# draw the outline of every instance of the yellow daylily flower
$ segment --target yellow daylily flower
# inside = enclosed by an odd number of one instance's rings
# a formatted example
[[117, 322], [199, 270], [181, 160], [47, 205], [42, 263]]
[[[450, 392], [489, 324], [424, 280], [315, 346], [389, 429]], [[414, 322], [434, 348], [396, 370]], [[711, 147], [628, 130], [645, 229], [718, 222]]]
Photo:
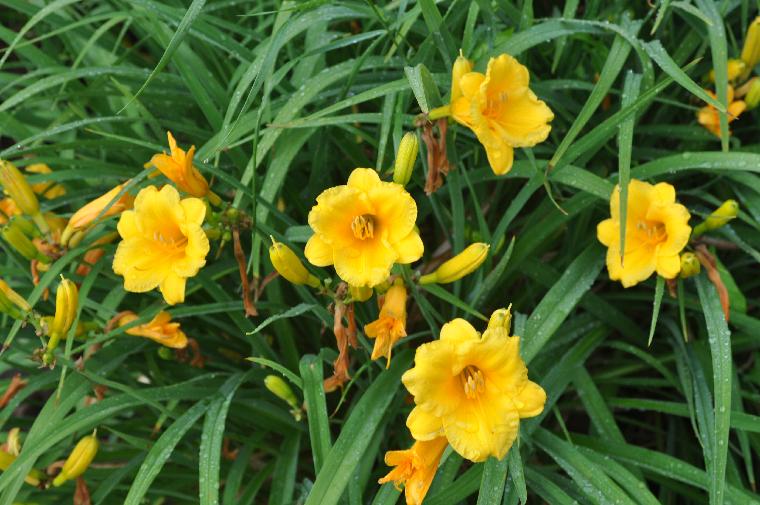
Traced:
[[373, 169], [357, 168], [350, 175], [347, 184], [327, 189], [317, 197], [317, 203], [309, 213], [309, 224], [315, 233], [308, 241], [305, 250], [305, 257], [316, 266], [334, 265], [339, 277], [354, 287], [372, 287], [386, 280], [394, 263], [406, 264], [417, 260], [423, 255], [423, 244], [415, 227], [417, 208], [415, 201], [401, 185], [382, 181]]
[[[129, 328], [124, 331], [130, 335], [148, 338], [164, 346], [177, 349], [181, 349], [186, 347], [188, 343], [187, 335], [180, 329], [180, 323], [171, 321], [171, 315], [165, 311], [161, 311], [149, 322]], [[127, 311], [118, 319], [118, 325], [123, 326], [135, 321], [138, 317], [134, 312]]]
[[551, 129], [550, 123], [554, 117], [552, 110], [529, 89], [529, 70], [510, 55], [503, 54], [489, 60], [486, 74], [475, 72], [462, 73], [466, 66], [463, 62], [459, 67], [455, 65], [452, 77], [452, 90], [451, 115], [459, 123], [471, 129], [485, 148], [490, 165], [495, 174], [500, 175], [506, 174], [512, 167], [515, 147], [530, 147], [546, 140]]
[[621, 261], [620, 242], [620, 188], [616, 186], [610, 199], [610, 208], [611, 218], [599, 223], [597, 229], [598, 240], [608, 248], [606, 259], [610, 280], [620, 280], [624, 287], [630, 287], [649, 278], [655, 271], [661, 276], [667, 279], [673, 279], [679, 274], [681, 266], [679, 255], [688, 242], [691, 234], [691, 228], [688, 224], [691, 215], [684, 206], [675, 202], [676, 196], [675, 187], [666, 183], [651, 184], [633, 179], [629, 183], [626, 221], [625, 250]]
[[209, 191], [209, 185], [205, 178], [193, 165], [193, 159], [195, 152], [195, 146], [191, 146], [187, 152], [179, 147], [171, 132], [167, 132], [170, 149], [170, 156], [164, 153], [156, 154], [145, 164], [146, 168], [153, 166], [174, 183], [178, 188], [192, 196], [200, 198], [208, 196], [210, 200], [219, 201], [219, 197]]
[[205, 258], [210, 248], [208, 239], [202, 228], [206, 207], [202, 200], [195, 198], [181, 199], [175, 187], [166, 184], [160, 191], [154, 186], [149, 186], [141, 190], [134, 202], [134, 209], [122, 212], [117, 228], [122, 239], [117, 248], [113, 263], [114, 272], [124, 277], [124, 289], [134, 292], [146, 292], [158, 287], [167, 303], [171, 305], [184, 301], [186, 279], [195, 275], [205, 264]]
[[405, 329], [407, 314], [406, 310], [407, 290], [402, 283], [396, 283], [385, 293], [383, 304], [378, 319], [364, 326], [364, 331], [368, 338], [376, 339], [372, 354], [371, 359], [377, 359], [383, 356], [387, 357], [387, 366], [390, 366], [392, 348], [396, 342], [407, 334]]
[[509, 317], [505, 317], [503, 309], [496, 313], [482, 337], [469, 322], [458, 318], [443, 326], [439, 340], [424, 344], [417, 348], [414, 367], [403, 375], [402, 381], [414, 398], [415, 406], [405, 423], [417, 441], [429, 441], [444, 436], [457, 453], [474, 462], [482, 462], [490, 456], [500, 459], [505, 456], [518, 434], [520, 418], [534, 417], [543, 411], [546, 395], [541, 387], [528, 379], [528, 369], [519, 354], [520, 337], [509, 335]]
[[[720, 137], [720, 116], [718, 110], [708, 103], [705, 107], [700, 108], [696, 115], [699, 123], [716, 136]], [[745, 111], [747, 107], [745, 102], [741, 100], [734, 101], [734, 89], [729, 84], [728, 89], [728, 99], [727, 118], [729, 123], [737, 119], [741, 113]], [[716, 95], [708, 90], [704, 90], [715, 99]]]
[[385, 461], [386, 465], [395, 467], [384, 477], [378, 480], [378, 484], [393, 482], [397, 489], [404, 484], [406, 505], [421, 505], [429, 489], [439, 464], [442, 455], [448, 443], [445, 437], [437, 437], [429, 441], [416, 441], [409, 450], [389, 451], [385, 453]]
[[[30, 185], [34, 192], [48, 199], [53, 199], [65, 195], [66, 191], [62, 185], [53, 183], [42, 182]], [[52, 173], [52, 169], [45, 163], [38, 163], [29, 165], [25, 169], [26, 172], [38, 174], [47, 174]]]

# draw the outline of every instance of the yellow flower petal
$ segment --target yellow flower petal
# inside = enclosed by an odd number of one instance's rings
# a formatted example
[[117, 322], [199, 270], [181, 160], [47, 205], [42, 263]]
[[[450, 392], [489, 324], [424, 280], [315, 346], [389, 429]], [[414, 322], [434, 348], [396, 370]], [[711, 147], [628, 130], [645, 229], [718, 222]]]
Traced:
[[304, 253], [309, 262], [316, 266], [323, 267], [328, 266], [333, 264], [333, 248], [323, 241], [323, 239], [317, 234], [311, 236], [307, 242]]
[[546, 393], [539, 385], [529, 380], [515, 398], [514, 402], [521, 418], [528, 418], [536, 416], [543, 411], [546, 400]]
[[619, 225], [612, 219], [607, 219], [597, 224], [597, 238], [604, 246], [610, 246], [614, 242], [616, 238], [619, 240]]
[[674, 279], [680, 273], [681, 265], [680, 256], [678, 254], [671, 256], [660, 256], [657, 260], [656, 270], [659, 275], [666, 279]]
[[406, 424], [415, 440], [427, 441], [438, 437], [444, 434], [442, 423], [440, 417], [433, 415], [418, 406], [412, 410], [407, 419]]
[[443, 325], [440, 336], [440, 340], [450, 342], [455, 345], [472, 340], [479, 340], [479, 335], [475, 328], [470, 323], [463, 319], [457, 318]]
[[185, 292], [186, 278], [172, 273], [165, 277], [160, 284], [159, 288], [166, 302], [170, 305], [184, 302]]
[[416, 261], [422, 257], [424, 250], [424, 245], [419, 235], [416, 231], [412, 231], [404, 238], [394, 244], [394, 249], [398, 255], [397, 262], [401, 264], [407, 264]]

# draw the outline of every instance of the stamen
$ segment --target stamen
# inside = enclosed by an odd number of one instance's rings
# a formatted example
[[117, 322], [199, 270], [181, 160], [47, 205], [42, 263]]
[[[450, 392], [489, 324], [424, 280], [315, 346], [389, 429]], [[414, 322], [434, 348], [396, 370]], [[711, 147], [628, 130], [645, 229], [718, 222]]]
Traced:
[[368, 238], [373, 238], [375, 225], [374, 216], [365, 213], [364, 215], [356, 216], [351, 224], [352, 231], [355, 237], [361, 240], [364, 240]]
[[468, 365], [462, 371], [459, 376], [464, 390], [465, 396], [469, 399], [478, 398], [476, 397], [485, 390], [485, 381], [482, 373], [476, 366]]

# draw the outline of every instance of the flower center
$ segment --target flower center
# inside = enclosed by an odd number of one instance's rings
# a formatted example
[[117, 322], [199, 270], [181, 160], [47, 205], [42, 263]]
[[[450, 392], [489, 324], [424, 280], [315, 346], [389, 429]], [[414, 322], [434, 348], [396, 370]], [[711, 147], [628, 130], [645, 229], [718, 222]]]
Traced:
[[644, 220], [641, 220], [636, 223], [636, 228], [643, 240], [648, 243], [653, 244], [657, 244], [663, 242], [667, 239], [667, 232], [664, 224], [660, 222]]
[[488, 96], [486, 102], [486, 106], [483, 115], [489, 117], [498, 117], [503, 106], [508, 100], [508, 94], [504, 91], [502, 91], [497, 94]]
[[485, 389], [485, 381], [482, 372], [476, 366], [468, 365], [460, 372], [459, 376], [465, 395], [469, 399], [473, 399], [478, 397]]
[[352, 222], [351, 227], [353, 234], [357, 239], [363, 240], [374, 237], [375, 217], [369, 214], [363, 214], [365, 215], [356, 216]]

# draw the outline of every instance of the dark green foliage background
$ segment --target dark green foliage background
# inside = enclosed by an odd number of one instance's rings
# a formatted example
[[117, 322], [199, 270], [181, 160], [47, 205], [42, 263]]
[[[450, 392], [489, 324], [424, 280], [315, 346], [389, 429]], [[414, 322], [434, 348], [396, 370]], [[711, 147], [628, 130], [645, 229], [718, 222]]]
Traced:
[[[733, 134], [724, 144], [694, 122], [705, 74], [739, 54], [748, 22], [758, 14], [757, 1], [572, 1], [323, 2], [220, 1], [54, 1], [0, 0], [0, 39], [5, 47], [0, 75], [0, 156], [19, 165], [47, 162], [55, 173], [30, 179], [62, 182], [68, 194], [42, 205], [66, 217], [86, 201], [130, 177], [146, 177], [141, 165], [165, 147], [165, 130], [171, 130], [183, 146], [198, 145], [197, 163], [220, 195], [257, 219], [254, 229], [243, 237], [252, 275], [263, 277], [272, 270], [265, 253], [270, 233], [300, 250], [310, 234], [305, 219], [317, 193], [344, 180], [354, 167], [390, 168], [399, 139], [422, 108], [437, 106], [448, 93], [450, 64], [460, 48], [483, 70], [488, 57], [507, 51], [529, 67], [534, 91], [556, 111], [550, 139], [531, 150], [519, 150], [509, 176], [495, 178], [476, 139], [462, 127], [449, 128], [449, 157], [456, 168], [431, 198], [422, 193], [427, 165], [423, 154], [409, 187], [419, 204], [419, 223], [428, 261], [442, 244], [458, 251], [474, 239], [492, 243], [491, 256], [476, 273], [450, 286], [414, 290], [408, 338], [396, 351], [391, 369], [369, 359], [371, 344], [360, 334], [362, 349], [353, 353], [352, 381], [343, 393], [320, 393], [336, 352], [326, 300], [278, 278], [263, 291], [258, 318], [244, 318], [237, 267], [228, 245], [189, 285], [187, 302], [170, 310], [209, 359], [204, 370], [158, 357], [156, 344], [112, 331], [65, 343], [54, 371], [39, 369], [30, 358], [40, 339], [6, 317], [0, 325], [10, 348], [2, 355], [2, 372], [21, 371], [30, 383], [0, 414], [2, 432], [19, 426], [25, 434], [20, 459], [0, 476], [0, 503], [68, 503], [73, 485], [42, 491], [23, 484], [25, 472], [65, 457], [77, 439], [97, 427], [103, 444], [86, 477], [95, 504], [397, 503], [399, 491], [375, 483], [385, 472], [383, 453], [411, 443], [403, 421], [410, 408], [398, 377], [410, 364], [414, 346], [437, 336], [441, 323], [462, 316], [483, 329], [482, 315], [512, 302], [532, 377], [549, 392], [545, 413], [522, 424], [520, 442], [505, 460], [474, 465], [448, 453], [425, 503], [516, 503], [527, 494], [531, 503], [753, 503], [760, 448], [758, 274], [760, 255], [760, 127], [754, 110], [731, 124]], [[608, 197], [619, 176], [671, 182], [693, 215], [692, 226], [728, 197], [741, 202], [741, 217], [712, 236], [734, 245], [717, 251], [732, 301], [730, 324], [726, 327], [714, 289], [705, 275], [682, 282], [678, 300], [665, 293], [651, 346], [647, 346], [656, 280], [626, 290], [606, 277], [603, 247], [596, 242], [596, 223], [608, 215]], [[110, 252], [82, 282], [80, 320], [105, 324], [118, 310], [132, 309], [148, 319], [164, 305], [158, 293], [126, 294], [110, 267]], [[35, 289], [23, 260], [4, 249], [0, 274], [45, 313], [53, 312], [51, 302], [38, 301], [44, 287], [56, 285], [59, 272], [71, 277], [89, 239], [59, 260]], [[281, 365], [309, 406], [308, 421], [294, 422], [286, 406], [263, 387], [263, 377], [274, 371], [242, 359], [250, 355]], [[72, 364], [92, 341], [104, 344], [80, 372]], [[82, 402], [96, 384], [109, 387], [106, 399], [86, 407]], [[377, 316], [374, 302], [356, 307], [360, 325]], [[219, 456], [223, 436], [240, 452], [234, 462]], [[116, 228], [113, 219], [91, 233], [92, 240]], [[725, 72], [718, 71], [718, 98], [725, 96]], [[281, 316], [251, 334], [269, 316]]]

